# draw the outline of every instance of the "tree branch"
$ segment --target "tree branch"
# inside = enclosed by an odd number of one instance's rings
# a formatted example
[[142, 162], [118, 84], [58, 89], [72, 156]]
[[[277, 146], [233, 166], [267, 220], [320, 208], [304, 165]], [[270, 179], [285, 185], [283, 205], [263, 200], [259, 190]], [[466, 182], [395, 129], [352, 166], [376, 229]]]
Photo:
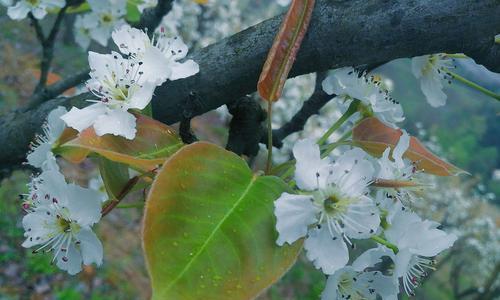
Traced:
[[[500, 27], [500, 7], [497, 0], [444, 0], [440, 1], [428, 0], [415, 1], [411, 0], [355, 0], [343, 1], [317, 0], [309, 30], [303, 42], [290, 77], [345, 66], [371, 65], [399, 58], [442, 52], [467, 54], [493, 71], [500, 71], [500, 55], [494, 51], [493, 38]], [[189, 78], [169, 82], [156, 89], [152, 104], [155, 118], [168, 124], [181, 121], [183, 108], [191, 92], [195, 92], [202, 101], [192, 116], [204, 113], [255, 91], [260, 71], [281, 21], [282, 16], [277, 16], [247, 29], [217, 43], [192, 53], [189, 58], [194, 59], [200, 66], [200, 73]], [[28, 111], [10, 113], [0, 118], [0, 143], [5, 146], [0, 154], [0, 164], [18, 163], [23, 160], [29, 144], [35, 132], [39, 131], [44, 118], [50, 109], [62, 104], [68, 106], [77, 100], [73, 98], [63, 99], [58, 98]], [[496, 53], [498, 60], [490, 58]]]

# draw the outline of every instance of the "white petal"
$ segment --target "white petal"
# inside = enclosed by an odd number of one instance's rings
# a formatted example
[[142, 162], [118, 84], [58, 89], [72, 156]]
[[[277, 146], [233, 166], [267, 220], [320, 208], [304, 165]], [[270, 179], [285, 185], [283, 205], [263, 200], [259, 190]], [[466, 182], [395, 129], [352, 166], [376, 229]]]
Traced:
[[52, 214], [46, 214], [52, 211], [46, 207], [39, 207], [34, 211], [29, 213], [23, 217], [22, 222], [25, 233], [26, 240], [22, 244], [23, 247], [28, 248], [37, 245], [45, 243], [50, 237], [52, 232], [50, 229], [50, 224], [54, 224], [55, 218]]
[[407, 249], [400, 249], [400, 250], [396, 255], [394, 262], [395, 266], [394, 271], [394, 275], [396, 278], [400, 278], [404, 276], [409, 270], [410, 266], [410, 264], [413, 254]]
[[[72, 243], [71, 243], [66, 252], [61, 251], [60, 250], [58, 254], [55, 258], [57, 267], [68, 272], [69, 275], [74, 275], [80, 272], [82, 268], [81, 266], [82, 262], [82, 258], [80, 253]], [[63, 257], [67, 257], [67, 261], [64, 261]]]
[[80, 241], [80, 249], [84, 264], [87, 265], [94, 263], [98, 266], [102, 264], [103, 256], [103, 247], [101, 242], [92, 230], [85, 228], [79, 231], [75, 236], [76, 240]]
[[319, 146], [311, 139], [304, 139], [296, 142], [293, 148], [294, 157], [296, 158], [295, 179], [298, 187], [303, 190], [315, 190], [324, 185], [328, 174], [328, 164], [329, 160], [326, 158], [321, 160]]
[[67, 188], [67, 194], [68, 200], [66, 205], [68, 209], [70, 214], [70, 218], [75, 221], [81, 226], [89, 226], [99, 221], [101, 216], [101, 195], [97, 191], [89, 189], [83, 188], [79, 186], [73, 184], [69, 184]]
[[[65, 180], [64, 175], [57, 170], [47, 170], [41, 173], [38, 177], [42, 183], [38, 185], [37, 194], [40, 201], [46, 201], [50, 204], [52, 203], [53, 199], [57, 200], [61, 206], [65, 206], [67, 198], [67, 184]], [[47, 194], [49, 199], [45, 199]]]
[[368, 268], [374, 266], [378, 263], [382, 262], [381, 258], [384, 256], [389, 256], [393, 261], [395, 257], [393, 251], [383, 246], [378, 247], [370, 249], [366, 251], [362, 254], [352, 263], [352, 267], [357, 271], [363, 271]]
[[155, 47], [147, 47], [142, 59], [143, 64], [141, 69], [144, 73], [141, 78], [141, 80], [159, 85], [167, 80], [171, 76], [172, 72], [171, 68], [173, 61], [170, 59], [165, 57], [163, 53], [159, 49]]
[[426, 97], [429, 104], [433, 107], [438, 107], [442, 106], [446, 104], [447, 95], [442, 91], [443, 87], [441, 79], [437, 78], [433, 76], [425, 76], [421, 78], [420, 85], [422, 91]]
[[326, 226], [322, 226], [321, 230], [316, 228], [309, 231], [309, 234], [305, 241], [304, 246], [306, 250], [306, 257], [314, 263], [315, 267], [322, 270], [324, 274], [332, 274], [337, 270], [345, 266], [350, 258], [346, 244], [340, 236], [332, 236]]
[[42, 168], [43, 164], [47, 161], [49, 155], [52, 154], [51, 150], [52, 146], [48, 143], [43, 143], [38, 146], [34, 148], [32, 152], [30, 152], [27, 156], [27, 160], [30, 165], [36, 168]]
[[112, 134], [117, 136], [121, 136], [131, 140], [135, 138], [136, 131], [136, 120], [135, 116], [128, 112], [120, 109], [114, 109], [112, 110], [108, 110], [107, 114], [100, 115], [94, 123], [94, 128], [97, 135], [100, 136], [107, 134]]
[[7, 13], [10, 18], [14, 20], [20, 20], [26, 18], [27, 15], [30, 11], [30, 7], [23, 1], [18, 1], [15, 6], [13, 6], [9, 7]]
[[144, 84], [135, 91], [132, 94], [128, 104], [128, 108], [133, 108], [141, 110], [145, 108], [150, 102], [152, 98], [156, 85], [152, 82], [145, 82]]
[[49, 130], [50, 137], [49, 138], [51, 142], [53, 142], [58, 139], [66, 127], [64, 122], [61, 118], [61, 116], [68, 112], [67, 111], [65, 107], [60, 106], [50, 112], [47, 118], [47, 122]]
[[134, 28], [127, 24], [125, 24], [112, 32], [112, 38], [114, 42], [118, 47], [123, 54], [127, 55], [137, 53], [141, 53], [145, 51], [146, 45], [150, 44], [150, 40], [146, 33], [141, 30]]
[[44, 8], [39, 7], [35, 7], [31, 9], [31, 12], [36, 19], [42, 19], [46, 16], [47, 12]]
[[402, 135], [401, 135], [397, 144], [393, 151], [392, 156], [396, 164], [396, 165], [399, 169], [404, 168], [405, 164], [403, 160], [403, 156], [406, 151], [409, 147], [410, 143], [410, 137], [406, 131], [402, 129]]
[[349, 267], [345, 267], [336, 271], [333, 275], [329, 276], [327, 280], [326, 285], [321, 295], [321, 299], [324, 300], [336, 300], [340, 298], [338, 294], [338, 287], [341, 276]]
[[60, 117], [65, 122], [67, 126], [74, 128], [80, 132], [84, 130], [93, 125], [97, 118], [102, 115], [106, 112], [106, 105], [99, 103], [94, 104], [81, 109], [74, 107], [67, 113]]
[[380, 222], [380, 218], [378, 209], [372, 200], [366, 196], [360, 196], [356, 202], [348, 206], [347, 210], [343, 217], [343, 220], [345, 224], [344, 232], [351, 238], [360, 239], [368, 238], [377, 232]]
[[182, 63], [177, 62], [173, 62], [171, 66], [171, 74], [169, 78], [171, 80], [175, 80], [189, 77], [194, 75], [198, 73], [199, 71], [199, 65], [195, 62], [192, 60], [188, 60]]
[[411, 67], [413, 75], [418, 79], [425, 75], [423, 74], [431, 71], [430, 69], [429, 60], [429, 56], [427, 55], [422, 55], [424, 56], [420, 56], [412, 58], [411, 63]]
[[95, 27], [97, 28], [92, 28], [90, 31], [92, 38], [104, 47], [106, 47], [112, 30], [112, 28], [108, 27], [100, 26]]
[[386, 300], [397, 300], [397, 296], [399, 292], [399, 284], [390, 276], [386, 276], [379, 272], [363, 272], [358, 278], [358, 284], [364, 283], [368, 285], [367, 288], [367, 295], [369, 295], [369, 288], [373, 289], [375, 292], [373, 293], [380, 295], [381, 299]]
[[307, 234], [308, 228], [309, 226], [317, 221], [316, 216], [318, 210], [312, 203], [312, 197], [303, 195], [294, 195], [286, 193], [283, 193], [274, 203], [275, 208], [274, 213], [277, 219], [276, 228], [279, 234], [277, 241], [278, 245], [282, 246], [285, 242], [290, 244]]

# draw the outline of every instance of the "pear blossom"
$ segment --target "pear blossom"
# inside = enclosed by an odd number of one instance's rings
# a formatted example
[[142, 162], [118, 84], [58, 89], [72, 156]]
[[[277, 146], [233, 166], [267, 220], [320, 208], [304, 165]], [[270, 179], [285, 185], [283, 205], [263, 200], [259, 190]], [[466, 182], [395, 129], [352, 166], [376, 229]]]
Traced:
[[385, 300], [396, 300], [398, 292], [397, 287], [390, 276], [387, 276], [378, 271], [367, 271], [357, 270], [350, 266], [348, 266], [338, 270], [328, 278], [325, 288], [321, 296], [321, 300], [340, 300], [351, 299], [376, 300], [378, 295]]
[[132, 109], [143, 110], [151, 100], [155, 88], [155, 84], [143, 80], [144, 76], [144, 72], [141, 64], [124, 58], [119, 54], [115, 52], [111, 54], [100, 54], [93, 52], [89, 52], [90, 78], [86, 84], [89, 90], [100, 99], [93, 104], [82, 109], [74, 107], [60, 118], [65, 121], [67, 125], [81, 132], [92, 125], [97, 135], [111, 134], [124, 137], [128, 139], [134, 139], [136, 132], [136, 117], [127, 110]]
[[380, 221], [377, 209], [372, 200], [367, 195], [367, 187], [371, 181], [374, 170], [363, 151], [359, 149], [350, 150], [343, 154], [335, 163], [331, 164], [328, 158], [321, 160], [319, 147], [313, 140], [299, 140], [294, 147], [293, 152], [297, 161], [294, 179], [302, 194], [295, 194], [283, 193], [275, 202], [275, 215], [277, 219], [276, 228], [279, 234], [276, 244], [292, 243], [302, 237], [306, 237], [304, 246], [307, 252], [307, 257], [326, 274], [332, 274], [337, 270], [345, 266], [349, 258], [347, 244], [352, 245], [351, 238], [361, 239], [370, 237], [377, 229]]
[[28, 209], [28, 214], [24, 216], [22, 222], [26, 239], [21, 245], [26, 248], [36, 247], [33, 253], [53, 251], [54, 255], [53, 259], [58, 267], [72, 275], [81, 271], [82, 264], [89, 265], [93, 263], [101, 266], [103, 257], [103, 248], [101, 243], [90, 227], [100, 220], [101, 214], [101, 201], [97, 192], [71, 184], [67, 184], [62, 174], [55, 170], [51, 170], [42, 173], [37, 179], [36, 188], [31, 192], [34, 198], [33, 205]]
[[197, 63], [190, 59], [183, 62], [177, 62], [187, 56], [188, 48], [179, 37], [167, 38], [163, 30], [151, 40], [146, 33], [138, 29], [130, 27], [129, 25], [123, 25], [112, 33], [112, 37], [115, 43], [123, 54], [131, 57], [140, 63], [143, 63], [145, 74], [144, 80], [153, 82], [159, 85], [168, 79], [175, 80], [191, 76], [199, 72], [199, 67]]
[[93, 39], [103, 46], [107, 46], [111, 34], [114, 29], [126, 23], [123, 18], [126, 13], [126, 0], [87, 0], [91, 8], [91, 17], [88, 17], [87, 21], [93, 22], [94, 18], [98, 20], [98, 25], [90, 28], [90, 34]]
[[392, 98], [388, 90], [383, 87], [382, 82], [379, 78], [365, 73], [359, 73], [350, 67], [335, 69], [322, 83], [323, 90], [329, 95], [334, 95], [338, 98], [339, 102], [349, 102], [354, 99], [358, 99], [364, 104], [370, 106], [375, 115], [383, 122], [395, 128], [395, 124], [404, 120], [403, 111], [399, 102]]
[[373, 265], [380, 261], [380, 257], [387, 256], [393, 260], [394, 266], [393, 279], [397, 284], [401, 278], [403, 290], [409, 295], [414, 295], [414, 289], [418, 286], [418, 282], [427, 275], [428, 270], [434, 270], [435, 262], [434, 257], [443, 251], [451, 247], [457, 239], [456, 235], [452, 233], [449, 234], [439, 229], [440, 224], [436, 222], [427, 220], [422, 220], [416, 213], [411, 212], [399, 203], [392, 208], [396, 211], [389, 215], [389, 221], [390, 227], [383, 232], [388, 242], [396, 246], [398, 250], [396, 254], [384, 246], [368, 250], [360, 256], [360, 260], [369, 261]]
[[434, 54], [421, 56], [412, 58], [412, 72], [419, 81], [420, 83], [420, 87], [428, 102], [433, 107], [438, 107], [446, 104], [447, 95], [443, 91], [443, 82], [451, 84], [452, 76], [448, 74], [448, 70], [455, 68], [454, 61], [455, 60], [443, 53], [438, 54]]
[[88, 48], [92, 39], [93, 39], [92, 33], [99, 25], [99, 20], [97, 15], [92, 13], [88, 13], [90, 14], [78, 15], [75, 20], [73, 32], [74, 32], [75, 40], [78, 44], [78, 45], [84, 49]]
[[58, 170], [58, 168], [54, 154], [52, 152], [52, 148], [66, 127], [64, 122], [60, 117], [68, 111], [63, 107], [60, 106], [50, 112], [47, 118], [47, 122], [42, 127], [43, 134], [36, 136], [35, 140], [31, 145], [31, 150], [27, 156], [27, 162], [32, 166], [43, 170], [56, 169]]
[[2, 4], [9, 6], [7, 12], [9, 17], [14, 20], [20, 20], [26, 18], [30, 12], [36, 19], [43, 19], [46, 15], [48, 10], [52, 9], [61, 8], [66, 5], [66, 0], [19, 0], [14, 6], [12, 1], [2, 1]]

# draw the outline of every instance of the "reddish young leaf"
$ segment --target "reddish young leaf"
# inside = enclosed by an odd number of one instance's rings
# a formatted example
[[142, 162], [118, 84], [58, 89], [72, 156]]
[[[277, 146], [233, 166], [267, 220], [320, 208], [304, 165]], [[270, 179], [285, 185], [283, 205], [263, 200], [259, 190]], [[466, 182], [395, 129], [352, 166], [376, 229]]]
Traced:
[[[402, 130], [390, 128], [374, 117], [371, 117], [364, 120], [353, 129], [353, 139], [354, 145], [358, 146], [374, 156], [380, 157], [387, 147], [394, 148], [402, 134]], [[444, 161], [432, 153], [415, 137], [411, 137], [410, 141], [410, 145], [404, 156], [415, 163], [418, 170], [428, 173], [440, 176], [445, 176], [456, 175], [466, 172], [451, 164]]]
[[281, 95], [283, 87], [294, 62], [302, 41], [308, 28], [315, 2], [314, 0], [293, 0], [277, 34], [262, 70], [257, 86], [260, 96], [268, 101], [277, 101]]
[[136, 114], [137, 121], [137, 131], [135, 139], [131, 140], [121, 137], [108, 134], [103, 136], [97, 136], [93, 128], [89, 128], [80, 133], [78, 137], [60, 146], [59, 152], [62, 156], [71, 161], [76, 162], [83, 157], [74, 154], [78, 149], [82, 149], [88, 152], [94, 152], [110, 160], [128, 165], [132, 167], [146, 171], [150, 171], [163, 163], [165, 159], [174, 153], [184, 145], [176, 133], [169, 127], [162, 123], [143, 115]]

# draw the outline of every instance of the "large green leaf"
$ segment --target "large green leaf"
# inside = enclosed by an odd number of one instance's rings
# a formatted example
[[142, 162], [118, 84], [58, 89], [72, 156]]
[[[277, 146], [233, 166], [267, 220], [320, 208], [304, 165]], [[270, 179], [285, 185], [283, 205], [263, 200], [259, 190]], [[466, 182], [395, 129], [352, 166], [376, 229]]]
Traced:
[[211, 144], [200, 142], [184, 147], [171, 157], [163, 166], [153, 184], [146, 203], [143, 238], [146, 260], [152, 284], [153, 300], [176, 299], [252, 299], [283, 275], [294, 262], [301, 247], [300, 241], [291, 246], [278, 247], [275, 242], [277, 235], [273, 210], [273, 203], [288, 186], [280, 179], [273, 176], [258, 176], [253, 174], [244, 160], [233, 153]]

